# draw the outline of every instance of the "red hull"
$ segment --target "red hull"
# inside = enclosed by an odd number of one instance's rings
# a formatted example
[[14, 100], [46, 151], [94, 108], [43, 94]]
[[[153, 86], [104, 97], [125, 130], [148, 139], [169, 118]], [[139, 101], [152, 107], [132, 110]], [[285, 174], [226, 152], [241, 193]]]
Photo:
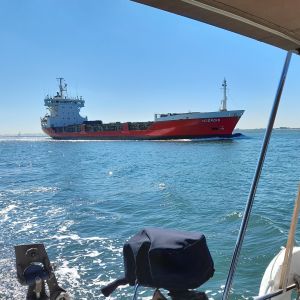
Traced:
[[127, 140], [154, 140], [177, 139], [192, 139], [214, 137], [230, 137], [240, 117], [235, 116], [233, 117], [226, 117], [218, 118], [217, 122], [211, 119], [192, 119], [182, 120], [162, 121], [154, 122], [147, 130], [128, 130], [128, 123], [122, 123], [122, 130], [116, 131], [99, 131], [93, 132], [85, 131], [83, 124], [81, 132], [56, 132], [54, 128], [43, 128], [43, 130], [46, 134], [55, 139], [75, 139], [80, 140], [84, 139], [111, 140], [116, 140], [120, 139]]

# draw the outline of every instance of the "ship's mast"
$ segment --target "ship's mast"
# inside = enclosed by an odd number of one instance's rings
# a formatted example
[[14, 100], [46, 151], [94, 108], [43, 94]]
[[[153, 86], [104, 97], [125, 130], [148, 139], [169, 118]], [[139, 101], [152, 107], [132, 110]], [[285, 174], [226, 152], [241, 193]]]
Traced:
[[56, 79], [59, 80], [59, 89], [60, 93], [59, 94], [62, 99], [64, 95], [63, 94], [64, 90], [66, 93], [67, 89], [67, 85], [65, 82], [63, 85], [64, 79], [65, 78], [60, 77]]
[[226, 94], [227, 90], [227, 82], [225, 78], [224, 77], [223, 85], [222, 83], [223, 95], [223, 101], [222, 99], [221, 104], [220, 111], [227, 111], [227, 92]]

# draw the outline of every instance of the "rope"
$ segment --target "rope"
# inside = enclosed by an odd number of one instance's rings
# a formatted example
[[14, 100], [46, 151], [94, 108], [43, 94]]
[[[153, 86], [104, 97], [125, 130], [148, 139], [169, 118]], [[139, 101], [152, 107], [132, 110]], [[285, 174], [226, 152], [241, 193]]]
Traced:
[[140, 284], [136, 281], [134, 292], [133, 299], [131, 300], [136, 300], [137, 298], [137, 292], [139, 285]]
[[293, 214], [291, 222], [290, 229], [287, 242], [284, 259], [282, 267], [279, 288], [282, 288], [285, 292], [288, 282], [288, 277], [290, 269], [291, 262], [293, 254], [293, 249], [294, 245], [295, 235], [298, 219], [300, 207], [300, 186], [299, 184], [297, 199], [296, 197], [295, 204]]

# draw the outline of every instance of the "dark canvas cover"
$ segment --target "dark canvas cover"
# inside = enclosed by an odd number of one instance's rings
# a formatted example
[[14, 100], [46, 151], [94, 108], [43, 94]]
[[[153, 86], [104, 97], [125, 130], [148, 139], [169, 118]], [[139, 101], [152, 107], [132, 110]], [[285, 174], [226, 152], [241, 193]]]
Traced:
[[146, 228], [134, 236], [125, 244], [123, 249], [125, 272], [125, 278], [129, 281], [130, 285], [134, 285], [137, 279], [138, 283], [144, 286], [164, 288], [170, 290], [182, 290], [196, 288], [213, 276], [214, 270], [214, 266], [213, 261], [206, 243], [206, 237], [201, 233], [193, 233], [168, 229], [154, 228]]

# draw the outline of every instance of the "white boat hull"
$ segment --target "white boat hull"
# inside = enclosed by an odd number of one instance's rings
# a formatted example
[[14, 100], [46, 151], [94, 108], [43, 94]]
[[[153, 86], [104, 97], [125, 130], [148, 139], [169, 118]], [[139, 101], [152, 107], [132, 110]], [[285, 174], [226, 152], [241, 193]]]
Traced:
[[[279, 288], [281, 272], [283, 262], [285, 253], [285, 247], [275, 256], [266, 269], [262, 279], [259, 292], [259, 296], [262, 296], [278, 290]], [[288, 286], [294, 283], [294, 275], [300, 275], [300, 247], [293, 247], [293, 254], [290, 267], [290, 271], [288, 275]], [[292, 295], [292, 290], [282, 294], [278, 296], [271, 298], [277, 300], [290, 300]]]

